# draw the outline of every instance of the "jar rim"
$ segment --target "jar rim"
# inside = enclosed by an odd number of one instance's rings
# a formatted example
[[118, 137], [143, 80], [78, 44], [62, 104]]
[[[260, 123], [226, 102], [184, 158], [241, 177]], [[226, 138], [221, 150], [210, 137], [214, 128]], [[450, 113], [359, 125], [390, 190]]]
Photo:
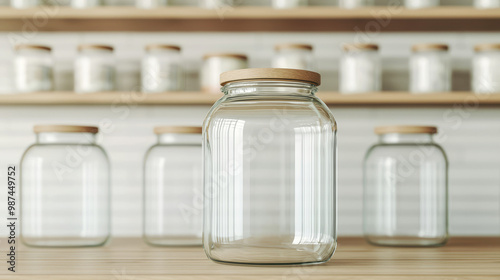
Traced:
[[377, 51], [379, 50], [379, 46], [376, 44], [366, 44], [356, 43], [353, 43], [349, 44], [344, 44], [343, 47], [344, 51], [353, 51], [370, 50]]
[[181, 47], [176, 45], [160, 44], [149, 44], [145, 46], [145, 49], [148, 51], [150, 51], [154, 49], [166, 49], [178, 51], [181, 51]]
[[201, 134], [202, 132], [202, 127], [196, 126], [158, 126], [154, 128], [154, 133], [158, 135], [171, 133], [172, 134]]
[[399, 125], [395, 126], [380, 126], [375, 128], [374, 130], [375, 134], [380, 135], [388, 134], [392, 133], [407, 134], [435, 134], [438, 132], [438, 128], [435, 126], [414, 126]]
[[413, 52], [428, 51], [436, 50], [441, 51], [447, 51], [449, 50], [449, 46], [446, 44], [435, 44], [425, 43], [423, 44], [416, 44], [412, 46], [412, 50]]
[[500, 44], [490, 43], [486, 43], [488, 44], [479, 44], [474, 47], [476, 48], [474, 48], [476, 52], [489, 51], [495, 50], [498, 51], [500, 50]]
[[15, 50], [18, 51], [22, 49], [33, 49], [44, 50], [49, 52], [53, 49], [50, 47], [45, 45], [27, 44], [20, 44], [15, 46]]
[[248, 60], [248, 59], [247, 55], [238, 53], [208, 53], [203, 56], [204, 61], [205, 60], [209, 58], [216, 57], [227, 57], [236, 58], [242, 60]]
[[225, 72], [220, 75], [220, 82], [222, 87], [229, 83], [236, 82], [265, 81], [273, 81], [296, 82], [302, 82], [312, 84], [318, 87], [321, 83], [321, 76], [319, 73], [311, 71], [298, 69], [278, 68], [249, 68], [245, 69], [242, 69]]
[[53, 132], [72, 133], [86, 133], [97, 134], [99, 130], [99, 128], [95, 126], [89, 126], [67, 125], [35, 125], [33, 129], [35, 133]]
[[113, 51], [114, 49], [115, 48], [109, 45], [95, 44], [82, 44], [78, 46], [78, 50], [81, 51], [85, 49], [98, 49], [102, 50]]
[[282, 43], [280, 44], [275, 45], [275, 50], [278, 51], [284, 49], [301, 49], [313, 51], [313, 46], [309, 44], [293, 43]]

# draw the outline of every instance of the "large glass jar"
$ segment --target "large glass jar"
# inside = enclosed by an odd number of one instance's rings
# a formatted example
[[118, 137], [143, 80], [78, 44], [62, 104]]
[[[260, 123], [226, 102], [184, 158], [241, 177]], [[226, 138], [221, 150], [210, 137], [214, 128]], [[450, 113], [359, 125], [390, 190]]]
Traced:
[[298, 69], [266, 69], [245, 69], [222, 73], [221, 78], [224, 95], [212, 108], [204, 121], [204, 184], [205, 202], [204, 227], [204, 249], [210, 259], [220, 262], [250, 264], [289, 264], [320, 263], [328, 261], [336, 249], [336, 182], [337, 178], [336, 123], [329, 109], [315, 94], [320, 83], [320, 74]]
[[114, 90], [115, 78], [115, 70], [113, 52], [113, 47], [106, 45], [81, 45], [78, 47], [79, 53], [76, 59], [74, 72], [75, 92], [80, 93], [88, 93], [104, 91], [110, 91]]
[[313, 48], [311, 45], [303, 44], [279, 44], [275, 46], [276, 53], [273, 60], [273, 68], [288, 68], [293, 69], [314, 70], [314, 58], [312, 52]]
[[40, 0], [10, 0], [11, 4], [11, 5], [13, 8], [22, 9], [35, 7], [40, 5]]
[[364, 7], [369, 6], [373, 6], [374, 4], [374, 0], [339, 0], [339, 7], [346, 9], [352, 9]]
[[136, 0], [136, 7], [138, 8], [147, 9], [151, 9], [166, 6], [168, 5], [168, 0]]
[[378, 52], [378, 46], [373, 44], [348, 44], [344, 46], [344, 53], [341, 58], [340, 63], [340, 92], [348, 94], [353, 93], [361, 93], [372, 92], [381, 90], [381, 67], [380, 58]]
[[478, 9], [485, 9], [496, 8], [500, 8], [500, 0], [475, 0], [474, 2], [474, 6]]
[[219, 78], [221, 73], [234, 70], [248, 68], [248, 60], [247, 56], [242, 54], [224, 53], [214, 53], [212, 54], [207, 54], [204, 56], [204, 60], [201, 72], [201, 85], [202, 91], [210, 93], [220, 93], [220, 85]]
[[49, 91], [53, 90], [53, 60], [50, 47], [38, 45], [16, 45], [16, 55], [14, 59], [15, 86], [17, 91], [22, 93], [42, 91]]
[[222, 9], [233, 6], [234, 4], [234, 0], [198, 0], [200, 8], [201, 7], [207, 9]]
[[81, 9], [96, 7], [97, 7], [102, 5], [101, 0], [72, 0], [71, 3], [72, 8]]
[[144, 239], [151, 245], [181, 246], [202, 245], [203, 197], [201, 127], [167, 127], [156, 127], [154, 131], [158, 136], [158, 143], [149, 149], [145, 157], [144, 170]]
[[448, 238], [448, 165], [447, 158], [443, 149], [433, 141], [433, 136], [437, 131], [437, 127], [413, 126], [376, 127], [375, 131], [379, 136], [379, 142], [370, 148], [366, 156], [364, 164], [364, 234], [368, 242], [378, 245], [399, 246], [435, 246], [444, 245]]
[[413, 46], [413, 53], [410, 59], [410, 91], [413, 93], [425, 93], [446, 92], [451, 90], [451, 70], [450, 59], [448, 53], [448, 46], [440, 44], [420, 44]]
[[440, 0], [405, 0], [405, 4], [406, 8], [411, 9], [418, 9], [435, 7], [440, 5]]
[[308, 0], [273, 0], [272, 3], [273, 8], [277, 9], [281, 9], [296, 8], [302, 6], [307, 6], [308, 2]]
[[500, 44], [482, 44], [476, 46], [472, 66], [472, 88], [475, 93], [485, 94], [494, 93], [500, 93]]
[[169, 91], [178, 91], [183, 89], [184, 83], [182, 66], [181, 47], [170, 45], [161, 45], [155, 44], [146, 46], [146, 54], [142, 61], [141, 80], [142, 78], [142, 91], [148, 93], [159, 93]]
[[21, 176], [20, 180], [21, 216], [21, 237], [24, 243], [31, 246], [53, 246], [58, 247], [73, 246], [97, 246], [102, 245], [108, 240], [110, 233], [110, 165], [105, 151], [95, 142], [98, 131], [98, 127], [71, 126], [61, 125], [44, 125], [33, 127], [36, 134], [36, 143], [29, 147], [23, 155], [20, 168]]

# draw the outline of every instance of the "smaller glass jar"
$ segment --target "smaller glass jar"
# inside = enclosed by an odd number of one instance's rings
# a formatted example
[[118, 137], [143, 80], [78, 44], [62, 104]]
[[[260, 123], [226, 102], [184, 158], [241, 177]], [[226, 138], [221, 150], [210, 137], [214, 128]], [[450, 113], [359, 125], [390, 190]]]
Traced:
[[184, 82], [182, 66], [181, 49], [179, 46], [154, 44], [146, 46], [146, 54], [142, 61], [141, 79], [142, 81], [142, 91], [146, 93], [159, 93], [169, 91], [178, 91], [183, 89]]
[[475, 93], [483, 94], [496, 93], [500, 93], [500, 44], [483, 44], [475, 46], [475, 54], [473, 59], [472, 72], [472, 88]]
[[379, 135], [379, 142], [370, 148], [366, 155], [364, 162], [364, 201], [363, 208], [364, 232], [366, 240], [375, 245], [398, 246], [437, 246], [444, 245], [448, 239], [448, 163], [446, 155], [443, 149], [433, 141], [433, 135], [437, 133], [437, 127], [417, 126], [388, 126], [375, 128], [375, 133]]
[[19, 9], [23, 9], [35, 7], [40, 6], [40, 0], [10, 0], [11, 4], [11, 7]]
[[410, 59], [410, 91], [413, 93], [425, 93], [446, 92], [451, 90], [451, 70], [450, 59], [448, 53], [448, 46], [441, 44], [419, 44], [412, 47], [413, 53]]
[[373, 6], [374, 4], [374, 0], [339, 0], [339, 6], [340, 8], [349, 9], [353, 9], [360, 8], [368, 6]]
[[405, 5], [407, 9], [416, 9], [429, 8], [436, 7], [440, 5], [440, 1], [438, 0], [405, 0]]
[[485, 9], [500, 8], [500, 0], [475, 0], [474, 3], [475, 8], [480, 9]]
[[199, 0], [199, 6], [206, 9], [221, 9], [229, 7], [234, 6], [234, 0]]
[[99, 246], [104, 244], [110, 236], [110, 166], [108, 158], [105, 152], [96, 142], [97, 127], [58, 125], [38, 125], [33, 128], [36, 135], [36, 143], [30, 146], [25, 152], [21, 160], [20, 169], [20, 207], [21, 239], [26, 244], [32, 246], [70, 247], [81, 246]]
[[79, 53], [76, 59], [74, 72], [75, 92], [80, 93], [88, 93], [104, 91], [110, 91], [114, 90], [115, 82], [115, 70], [113, 52], [113, 47], [106, 45], [81, 45], [78, 47]]
[[381, 90], [381, 67], [380, 58], [378, 53], [379, 45], [369, 44], [348, 44], [344, 46], [344, 53], [341, 58], [340, 63], [340, 92], [348, 94], [355, 93], [361, 93], [372, 92]]
[[136, 0], [136, 6], [137, 8], [146, 9], [152, 9], [160, 7], [163, 7], [169, 5], [168, 0]]
[[44, 91], [49, 91], [53, 90], [53, 60], [50, 47], [38, 45], [16, 45], [16, 54], [14, 60], [15, 86], [17, 91], [22, 93]]
[[149, 149], [146, 154], [144, 166], [144, 239], [148, 244], [162, 246], [185, 246], [202, 245], [203, 208], [202, 149], [201, 127], [164, 126], [166, 127], [157, 127], [153, 130], [158, 136], [158, 143]]
[[311, 45], [303, 44], [279, 44], [275, 46], [276, 53], [273, 60], [273, 68], [288, 68], [293, 69], [314, 70], [314, 60], [312, 52], [313, 48]]
[[248, 67], [248, 60], [247, 56], [242, 54], [224, 53], [215, 53], [213, 54], [205, 54], [204, 59], [201, 75], [201, 85], [202, 91], [212, 93], [220, 94], [220, 88], [221, 88], [219, 80], [221, 73], [234, 70], [243, 69]]
[[283, 9], [296, 8], [302, 6], [307, 6], [308, 4], [308, 0], [273, 0], [272, 3], [273, 8], [278, 9]]
[[102, 4], [101, 0], [72, 0], [71, 2], [71, 6], [72, 8], [81, 9], [96, 7], [101, 6]]

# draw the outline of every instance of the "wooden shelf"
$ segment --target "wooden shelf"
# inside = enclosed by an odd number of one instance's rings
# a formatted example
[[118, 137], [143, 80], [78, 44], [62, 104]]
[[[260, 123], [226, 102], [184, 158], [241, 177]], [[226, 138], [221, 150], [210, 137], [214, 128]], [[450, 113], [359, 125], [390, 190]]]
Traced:
[[[49, 93], [13, 94], [6, 94], [0, 95], [0, 106], [11, 105], [100, 105], [123, 104], [152, 105], [201, 105], [210, 106], [221, 97], [221, 94], [211, 94], [196, 92], [179, 92], [156, 94], [146, 94], [127, 92], [109, 92], [86, 94], [77, 94], [70, 92], [51, 92]], [[317, 94], [328, 106], [419, 106], [423, 107], [428, 106], [449, 106], [453, 105], [474, 106], [500, 106], [500, 94], [482, 95], [477, 95], [466, 92], [462, 92], [427, 94], [416, 95], [405, 92], [387, 92], [349, 95], [341, 94], [334, 92], [321, 92]]]
[[[444, 6], [430, 9], [408, 10], [398, 7], [377, 7], [349, 10], [332, 7], [311, 6], [294, 9], [277, 10], [269, 7], [241, 7], [233, 8], [229, 7], [216, 10], [207, 10], [196, 7], [171, 7], [149, 10], [138, 9], [134, 7], [104, 7], [88, 9], [73, 9], [69, 7], [51, 7], [47, 6], [34, 9], [14, 9], [7, 7], [0, 7], [0, 31], [25, 31], [34, 29], [38, 31], [241, 31], [347, 31], [354, 32], [356, 26], [363, 31], [367, 28], [373, 31], [376, 25], [380, 26], [380, 31], [500, 31], [500, 9], [480, 10], [465, 6]], [[385, 27], [382, 23], [390, 15], [390, 21]]]

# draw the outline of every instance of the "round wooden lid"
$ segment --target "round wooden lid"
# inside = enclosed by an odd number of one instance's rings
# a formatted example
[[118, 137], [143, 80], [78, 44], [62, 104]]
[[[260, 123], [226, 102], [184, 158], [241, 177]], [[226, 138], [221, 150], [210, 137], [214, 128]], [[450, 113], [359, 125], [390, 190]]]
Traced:
[[233, 53], [208, 53], [203, 56], [203, 59], [206, 59], [214, 57], [230, 57], [239, 59], [243, 60], [247, 60], [248, 58], [247, 56], [243, 54]]
[[34, 132], [36, 133], [51, 132], [74, 133], [90, 133], [95, 134], [99, 131], [98, 127], [92, 126], [84, 126], [64, 125], [35, 125], [34, 128]]
[[476, 52], [487, 51], [499, 51], [500, 49], [500, 44], [496, 44], [490, 43], [492, 44], [480, 44], [476, 45], [474, 49], [475, 49]]
[[23, 44], [19, 44], [21, 45], [16, 45], [15, 48], [16, 51], [23, 49], [35, 49], [48, 51], [50, 52], [52, 50], [51, 47], [43, 45], [39, 45]]
[[145, 48], [147, 51], [155, 49], [167, 49], [179, 51], [182, 49], [180, 47], [176, 45], [172, 45], [156, 44], [150, 44], [145, 47]]
[[90, 44], [82, 44], [78, 46], [78, 50], [81, 51], [85, 49], [98, 49], [112, 51], [115, 49], [112, 46], [108, 45]]
[[379, 46], [375, 44], [345, 44], [343, 47], [345, 51], [355, 51], [368, 50], [372, 50], [377, 51], [379, 48]]
[[159, 126], [154, 128], [154, 133], [157, 134], [165, 134], [169, 133], [178, 134], [201, 134], [202, 132], [202, 127], [192, 126]]
[[382, 126], [374, 128], [375, 134], [381, 135], [384, 134], [396, 133], [405, 134], [436, 134], [438, 130], [437, 127], [433, 126]]
[[412, 50], [413, 52], [426, 51], [447, 51], [449, 50], [449, 46], [445, 44], [417, 44], [412, 46]]
[[231, 82], [252, 81], [287, 81], [304, 82], [312, 84], [319, 86], [321, 83], [321, 76], [319, 73], [305, 70], [294, 69], [278, 68], [250, 68], [246, 69], [242, 69], [225, 72], [221, 74], [220, 78], [220, 82], [222, 86], [226, 84]]
[[290, 49], [300, 49], [309, 50], [313, 50], [313, 46], [308, 44], [299, 44], [289, 43], [285, 43], [283, 44], [279, 44], [275, 45], [275, 50]]

